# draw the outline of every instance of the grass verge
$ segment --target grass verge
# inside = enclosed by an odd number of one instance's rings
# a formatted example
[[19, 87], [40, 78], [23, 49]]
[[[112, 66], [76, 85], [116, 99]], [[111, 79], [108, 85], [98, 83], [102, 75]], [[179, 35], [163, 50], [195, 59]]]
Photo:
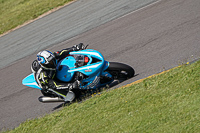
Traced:
[[30, 20], [34, 19], [52, 9], [56, 7], [61, 6], [73, 0], [0, 0], [0, 34], [2, 34], [18, 26], [19, 25], [21, 25], [27, 21]]
[[146, 79], [140, 83], [128, 87], [124, 87], [106, 92], [106, 91], [80, 104], [76, 103], [69, 106], [65, 107], [60, 111], [58, 111], [40, 118], [29, 120], [23, 123], [17, 128], [8, 132], [14, 133], [17, 132], [30, 133], [32, 132], [37, 133], [50, 132], [54, 133], [75, 132], [88, 132], [86, 133], [101, 132], [103, 133], [108, 132], [139, 132], [137, 133], [146, 132], [170, 132], [168, 133], [177, 132], [185, 133], [184, 132], [196, 133], [200, 131], [200, 113], [199, 115], [200, 107], [200, 61], [199, 61], [190, 65], [184, 65], [161, 75]]

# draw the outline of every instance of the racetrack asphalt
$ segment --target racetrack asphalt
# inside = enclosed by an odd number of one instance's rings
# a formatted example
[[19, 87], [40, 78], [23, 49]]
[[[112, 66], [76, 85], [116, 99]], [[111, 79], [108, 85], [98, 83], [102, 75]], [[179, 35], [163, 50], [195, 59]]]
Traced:
[[[41, 103], [36, 99], [42, 94], [37, 90], [26, 87], [21, 84], [21, 80], [31, 72], [30, 67], [32, 60], [34, 60], [39, 49], [43, 49], [48, 46], [40, 45], [44, 43], [52, 42], [48, 48], [48, 50], [55, 51], [83, 42], [85, 44], [89, 44], [89, 48], [98, 50], [104, 55], [105, 60], [120, 62], [131, 65], [135, 70], [137, 75], [131, 79], [120, 84], [117, 87], [137, 80], [151, 75], [177, 66], [180, 64], [192, 61], [200, 57], [200, 0], [161, 0], [154, 3], [148, 2], [151, 5], [142, 4], [133, 10], [134, 4], [130, 4], [128, 0], [123, 3], [128, 5], [119, 4], [121, 0], [115, 1], [110, 0], [107, 5], [111, 4], [117, 7], [112, 12], [115, 17], [110, 17], [108, 13], [103, 17], [108, 18], [103, 23], [99, 23], [93, 27], [91, 22], [89, 26], [90, 28], [84, 31], [80, 29], [85, 27], [74, 25], [71, 30], [66, 31], [54, 23], [53, 23], [49, 29], [44, 23], [49, 22], [62, 21], [58, 18], [62, 17], [56, 12], [50, 15], [6, 35], [0, 38], [1, 46], [7, 50], [14, 49], [14, 51], [10, 51], [8, 58], [3, 54], [7, 54], [6, 51], [1, 51], [1, 70], [0, 71], [1, 77], [0, 86], [1, 84], [0, 107], [0, 129], [7, 128], [13, 128], [17, 126], [25, 120], [41, 116], [52, 111], [54, 107], [58, 106], [61, 103], [51, 103], [47, 104]], [[100, 9], [106, 5], [101, 5], [101, 2], [97, 3], [92, 2], [87, 5], [87, 1], [81, 0], [70, 5], [59, 11], [60, 12], [66, 12], [66, 8], [73, 9], [74, 6], [78, 6], [85, 5], [84, 11], [91, 6], [90, 4], [100, 4], [101, 6], [95, 10], [102, 10]], [[76, 34], [67, 37], [64, 35], [79, 29]], [[2, 63], [5, 59], [16, 62], [10, 64], [9, 61], [4, 63], [8, 65], [2, 65]], [[17, 31], [20, 37], [25, 36], [24, 41], [20, 40], [22, 38], [15, 37]], [[40, 21], [39, 31], [34, 30], [38, 25], [34, 24]], [[24, 43], [27, 43], [32, 40], [32, 46], [24, 46]], [[23, 55], [19, 59], [13, 57], [20, 55], [21, 53]], [[94, 12], [94, 6], [93, 9], [86, 13], [90, 14]], [[34, 34], [28, 33], [27, 31], [32, 29]], [[100, 12], [92, 14], [93, 16], [101, 14]], [[39, 42], [40, 44], [35, 46], [33, 42]], [[40, 38], [43, 34], [47, 37]], [[106, 13], [110, 9], [104, 9]], [[117, 13], [122, 13], [118, 16], [115, 16]], [[90, 21], [92, 21], [97, 23], [96, 19]], [[81, 20], [79, 24], [86, 21]], [[59, 29], [63, 32], [58, 33]], [[130, 10], [125, 12], [126, 8]], [[55, 31], [53, 34], [50, 30]], [[20, 46], [15, 49], [16, 45]], [[8, 42], [12, 40], [12, 44]], [[80, 13], [80, 10], [75, 13]], [[20, 50], [22, 52], [15, 52]], [[90, 20], [90, 16], [87, 18]], [[47, 17], [53, 15], [52, 17]]]

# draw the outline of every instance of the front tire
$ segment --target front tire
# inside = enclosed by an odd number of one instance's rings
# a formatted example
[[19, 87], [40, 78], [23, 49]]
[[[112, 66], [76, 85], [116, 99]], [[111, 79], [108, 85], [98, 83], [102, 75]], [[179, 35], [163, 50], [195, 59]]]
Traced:
[[112, 75], [114, 79], [124, 79], [122, 80], [127, 79], [133, 77], [135, 73], [134, 69], [130, 66], [122, 63], [114, 62], [110, 62], [108, 69], [105, 71], [107, 71]]

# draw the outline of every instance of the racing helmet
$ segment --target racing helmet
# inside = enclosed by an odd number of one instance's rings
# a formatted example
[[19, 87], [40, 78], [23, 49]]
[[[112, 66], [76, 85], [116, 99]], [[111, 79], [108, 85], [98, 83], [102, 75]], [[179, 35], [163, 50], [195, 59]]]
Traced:
[[43, 68], [49, 70], [55, 70], [56, 68], [56, 66], [57, 62], [55, 57], [53, 53], [47, 50], [46, 50], [39, 52], [37, 55], [37, 60], [41, 66]]

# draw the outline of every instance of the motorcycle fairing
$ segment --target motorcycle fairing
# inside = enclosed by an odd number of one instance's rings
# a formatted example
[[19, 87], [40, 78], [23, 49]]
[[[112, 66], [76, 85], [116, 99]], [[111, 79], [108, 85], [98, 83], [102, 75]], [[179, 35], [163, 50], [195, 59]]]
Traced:
[[69, 56], [65, 58], [59, 62], [56, 69], [57, 69], [56, 73], [56, 77], [60, 80], [66, 82], [72, 81], [71, 80], [73, 77], [75, 72], [68, 72], [75, 67], [75, 65], [76, 61], [74, 57], [70, 56]]
[[[71, 69], [69, 72], [79, 71], [80, 72], [88, 76], [92, 77], [96, 75], [97, 76], [100, 71], [101, 73], [103, 66], [104, 68], [104, 63], [105, 61], [102, 54], [99, 52], [95, 50], [91, 49], [87, 49], [85, 50], [78, 51], [72, 52], [70, 52], [70, 55], [86, 55], [89, 59], [89, 63], [88, 61], [87, 65], [80, 67], [79, 67], [75, 69]], [[96, 62], [94, 63], [92, 62], [94, 58], [98, 59], [99, 61], [100, 62]]]
[[[108, 73], [103, 71], [106, 70], [108, 68], [109, 64], [109, 62], [105, 61], [101, 53], [95, 50], [89, 49], [85, 50], [77, 51], [74, 52], [70, 52], [71, 57], [70, 55], [61, 61], [59, 63], [57, 67], [57, 72], [56, 77], [60, 80], [64, 82], [70, 82], [73, 77], [75, 72], [80, 72], [89, 77], [85, 79], [80, 83], [82, 83], [81, 88], [84, 89], [94, 89], [100, 86], [101, 86], [99, 80], [100, 82], [100, 76], [102, 75], [110, 77], [112, 77], [113, 76]], [[85, 55], [89, 58], [89, 62], [85, 65], [80, 67], [75, 68], [76, 59], [73, 57], [77, 55]], [[98, 62], [92, 62], [94, 58], [98, 59]]]

